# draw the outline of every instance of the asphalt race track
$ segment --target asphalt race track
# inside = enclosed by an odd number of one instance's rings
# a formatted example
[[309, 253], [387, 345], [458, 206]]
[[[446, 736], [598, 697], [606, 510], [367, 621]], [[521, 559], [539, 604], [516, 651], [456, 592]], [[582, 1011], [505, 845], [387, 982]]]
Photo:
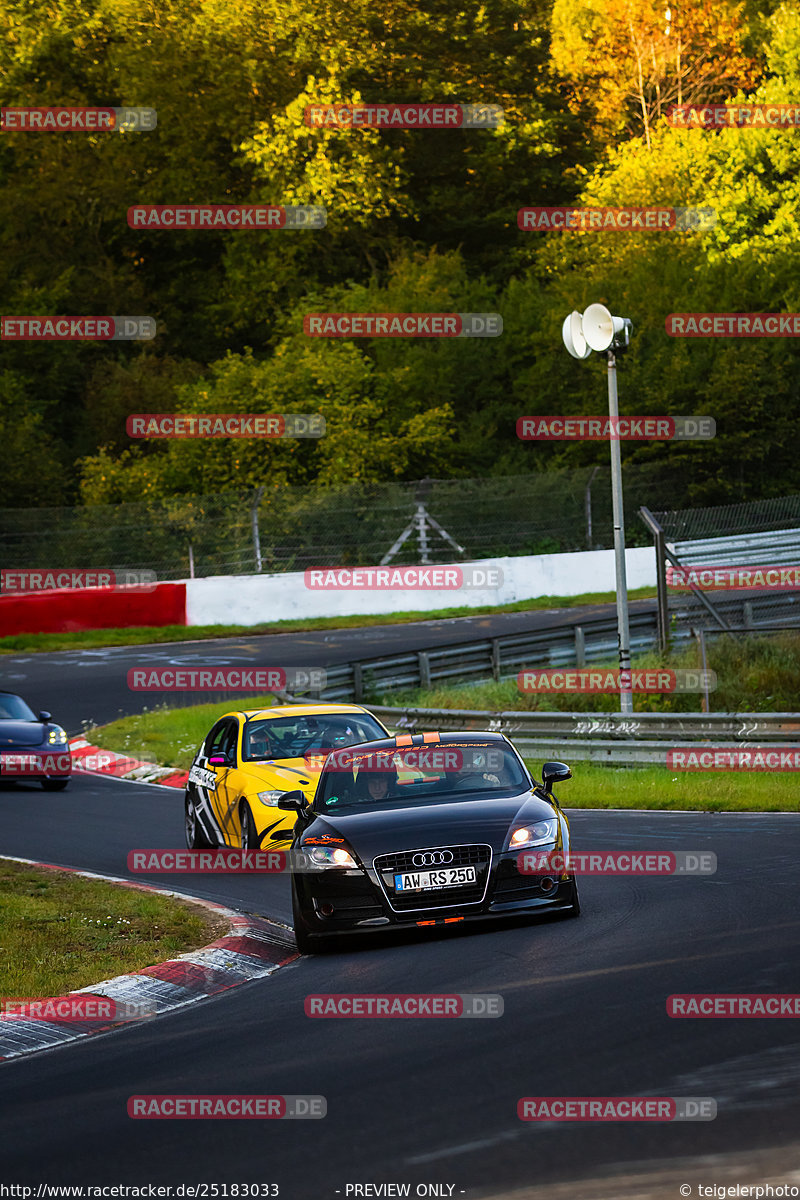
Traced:
[[[278, 1182], [281, 1197], [336, 1197], [350, 1182], [454, 1183], [453, 1195], [500, 1195], [511, 1188], [591, 1176], [599, 1169], [652, 1160], [781, 1146], [795, 1140], [800, 1118], [800, 1039], [791, 1020], [675, 1020], [666, 1016], [665, 999], [672, 992], [796, 992], [800, 815], [627, 814], [574, 812], [573, 837], [584, 848], [710, 849], [719, 856], [715, 877], [583, 879], [583, 916], [430, 937], [422, 932], [399, 942], [298, 961], [269, 978], [151, 1022], [0, 1066], [2, 1174], [5, 1183], [169, 1183]], [[76, 778], [65, 793], [50, 796], [31, 784], [0, 788], [4, 853], [123, 875], [129, 848], [181, 845], [181, 793], [110, 780]], [[720, 1114], [712, 1123], [527, 1125], [517, 1120], [516, 1101], [525, 1096], [687, 1095], [716, 1097]], [[312, 1093], [326, 1096], [329, 1116], [319, 1121], [131, 1121], [125, 1110], [129, 1095], [176, 1093]], [[313, 1020], [303, 1014], [306, 994], [325, 992], [489, 992], [503, 995], [505, 1012], [499, 1020]], [[288, 923], [288, 883], [283, 876], [175, 877], [151, 879]], [[714, 1182], [711, 1168], [690, 1178]]]
[[[225, 692], [214, 696], [185, 693], [157, 693], [131, 692], [127, 685], [127, 671], [133, 667], [161, 668], [166, 667], [324, 667], [395, 653], [428, 649], [469, 640], [538, 629], [615, 614], [615, 606], [606, 604], [562, 609], [510, 613], [361, 628], [268, 635], [41, 654], [0, 655], [0, 688], [20, 693], [36, 711], [45, 708], [73, 735], [83, 732], [83, 721], [105, 724], [121, 716], [166, 703], [172, 706], [225, 698]], [[630, 613], [653, 610], [655, 600], [632, 601]], [[245, 693], [236, 693], [237, 703]]]
[[[687, 1163], [687, 1184], [719, 1182], [722, 1156], [764, 1153], [774, 1165], [796, 1145], [800, 1118], [800, 1035], [791, 1019], [670, 1019], [664, 1006], [670, 993], [793, 993], [798, 989], [800, 815], [577, 812], [570, 814], [576, 849], [713, 850], [719, 862], [714, 876], [583, 878], [581, 919], [556, 918], [433, 935], [424, 931], [331, 955], [299, 959], [272, 976], [138, 1026], [0, 1065], [0, 1178], [4, 1184], [278, 1184], [283, 1200], [346, 1197], [348, 1185], [390, 1183], [446, 1185], [438, 1196], [499, 1197], [522, 1187], [548, 1197], [570, 1180], [569, 1196], [583, 1196], [580, 1181], [630, 1170], [650, 1174]], [[133, 848], [183, 846], [181, 792], [78, 775], [63, 794], [49, 794], [32, 784], [0, 786], [0, 853], [126, 876], [126, 855]], [[528, 1124], [517, 1119], [516, 1102], [523, 1096], [645, 1096], [713, 1097], [719, 1106], [716, 1121], [700, 1123]], [[320, 1121], [133, 1121], [126, 1114], [130, 1095], [157, 1094], [322, 1094], [329, 1113]], [[494, 993], [504, 997], [504, 1015], [497, 1019], [315, 1020], [304, 1016], [304, 996], [323, 993]], [[289, 924], [289, 889], [286, 877], [160, 875], [147, 879]], [[91, 698], [96, 676], [64, 672], [65, 654], [32, 663], [18, 689], [35, 704], [51, 704], [72, 727]], [[117, 704], [114, 677], [97, 672], [102, 705]], [[752, 1156], [734, 1182], [759, 1182]], [[49, 679], [54, 699], [38, 690]], [[151, 648], [167, 655], [188, 648]], [[610, 1183], [603, 1197], [622, 1194]]]

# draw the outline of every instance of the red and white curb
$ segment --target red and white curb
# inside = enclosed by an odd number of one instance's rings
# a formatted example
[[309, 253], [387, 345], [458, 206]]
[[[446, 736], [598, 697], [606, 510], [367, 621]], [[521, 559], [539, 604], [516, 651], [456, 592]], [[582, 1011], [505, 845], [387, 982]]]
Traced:
[[[122, 975], [67, 994], [101, 998], [141, 1006], [158, 1015], [183, 1007], [255, 979], [269, 976], [282, 966], [299, 958], [289, 930], [263, 918], [249, 917], [215, 903], [186, 894], [107, 875], [4, 855], [4, 859], [47, 869], [66, 871], [85, 877], [189, 901], [228, 918], [229, 933], [206, 946], [137, 972]], [[150, 1017], [140, 1017], [112, 1020], [104, 1018], [82, 1020], [32, 1019], [0, 1013], [0, 1062], [118, 1028], [128, 1027]]]
[[107, 775], [126, 780], [183, 789], [188, 779], [188, 772], [141, 761], [126, 755], [96, 747], [84, 738], [76, 737], [69, 742], [74, 772]]

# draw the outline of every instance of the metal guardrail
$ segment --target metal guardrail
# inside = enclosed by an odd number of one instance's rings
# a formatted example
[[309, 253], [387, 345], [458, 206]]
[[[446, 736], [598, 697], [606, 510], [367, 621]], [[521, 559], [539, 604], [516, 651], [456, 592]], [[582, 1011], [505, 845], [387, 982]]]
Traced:
[[670, 549], [685, 565], [700, 564], [729, 565], [761, 564], [766, 565], [794, 565], [800, 562], [800, 528], [742, 533], [730, 536], [669, 543]]
[[[800, 713], [654, 713], [496, 712], [454, 709], [399, 708], [369, 704], [369, 708], [393, 730], [498, 730], [510, 735], [518, 747], [532, 757], [564, 758], [621, 765], [665, 763], [668, 750], [698, 745], [788, 745], [800, 742]], [[618, 647], [616, 617], [571, 622], [553, 627], [329, 667], [321, 699], [365, 701], [367, 695], [401, 689], [429, 688], [433, 684], [509, 678], [531, 665], [575, 666], [615, 657]], [[729, 598], [718, 604], [737, 632], [800, 628], [800, 593], [784, 593], [779, 597]], [[657, 611], [631, 613], [631, 645], [634, 652], [649, 649], [657, 645]], [[675, 614], [695, 623], [703, 610], [689, 602]], [[691, 627], [672, 631], [672, 642], [689, 641], [693, 636]], [[787, 598], [794, 607], [795, 619], [787, 624], [785, 616]], [[773, 617], [775, 600], [781, 601], [780, 617]]]
[[[577, 620], [548, 628], [464, 642], [449, 646], [379, 657], [327, 668], [327, 682], [320, 698], [361, 702], [367, 694], [379, 694], [400, 689], [413, 690], [441, 684], [513, 678], [523, 668], [541, 665], [560, 667], [615, 660], [618, 648], [616, 615], [590, 620]], [[800, 628], [800, 591], [750, 598], [730, 597], [716, 604], [733, 628], [755, 631]], [[636, 654], [655, 648], [659, 639], [656, 607], [649, 611], [630, 613], [631, 649]], [[688, 601], [673, 612], [678, 624], [670, 636], [674, 645], [692, 641], [694, 629], [705, 615], [699, 606]], [[780, 616], [773, 617], [774, 602], [780, 601]], [[790, 605], [791, 621], [786, 620], [786, 602]]]
[[472, 731], [493, 731], [505, 733], [527, 757], [584, 761], [623, 766], [653, 764], [666, 765], [668, 750], [707, 746], [796, 745], [800, 739], [800, 713], [676, 714], [647, 713], [637, 714], [606, 713], [598, 714], [555, 712], [497, 712], [457, 709], [397, 708], [370, 705], [370, 710], [391, 729], [422, 733], [429, 730]]

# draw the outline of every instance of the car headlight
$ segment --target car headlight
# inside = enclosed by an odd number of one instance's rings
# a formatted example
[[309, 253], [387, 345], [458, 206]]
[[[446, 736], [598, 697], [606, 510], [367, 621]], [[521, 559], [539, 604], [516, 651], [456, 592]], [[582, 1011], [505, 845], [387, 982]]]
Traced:
[[352, 856], [348, 851], [341, 847], [315, 846], [306, 846], [302, 848], [309, 861], [309, 864], [323, 869], [332, 868], [344, 869], [349, 868], [356, 868], [357, 864]]
[[64, 729], [56, 726], [49, 731], [48, 738], [48, 744], [53, 745], [63, 745], [67, 743], [67, 735]]
[[509, 849], [513, 850], [555, 842], [557, 836], [558, 820], [553, 818], [518, 827], [512, 831], [509, 841]]
[[274, 790], [262, 791], [257, 793], [258, 798], [263, 804], [271, 806], [276, 806], [278, 798], [285, 794], [285, 789], [281, 790]]

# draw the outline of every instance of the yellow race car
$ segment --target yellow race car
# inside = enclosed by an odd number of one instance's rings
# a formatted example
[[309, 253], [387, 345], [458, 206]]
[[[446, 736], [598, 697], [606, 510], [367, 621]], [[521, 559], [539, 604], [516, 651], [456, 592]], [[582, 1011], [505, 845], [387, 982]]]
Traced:
[[363, 707], [349, 704], [322, 703], [281, 706], [245, 711], [231, 711], [220, 718], [208, 733], [194, 758], [185, 789], [185, 837], [189, 849], [230, 846], [253, 850], [267, 845], [279, 831], [285, 835], [293, 827], [297, 814], [276, 808], [277, 798], [287, 791], [302, 790], [311, 803], [325, 758], [332, 750], [388, 737], [387, 728]]

